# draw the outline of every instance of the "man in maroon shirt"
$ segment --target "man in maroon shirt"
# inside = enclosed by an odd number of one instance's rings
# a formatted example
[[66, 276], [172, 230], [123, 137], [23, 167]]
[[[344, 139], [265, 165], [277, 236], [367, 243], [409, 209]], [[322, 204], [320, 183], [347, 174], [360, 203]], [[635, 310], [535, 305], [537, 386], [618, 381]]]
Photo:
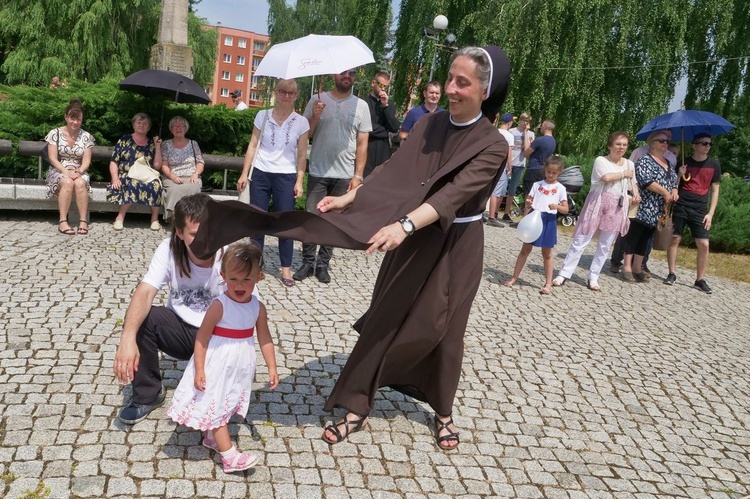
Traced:
[[[704, 278], [709, 251], [709, 233], [719, 196], [721, 177], [721, 167], [717, 160], [707, 156], [713, 142], [709, 134], [698, 134], [692, 140], [693, 155], [685, 160], [685, 164], [679, 168], [680, 182], [678, 191], [679, 198], [674, 207], [673, 216], [674, 227], [672, 243], [667, 253], [669, 272], [664, 284], [672, 285], [676, 280], [676, 261], [678, 248], [686, 225], [689, 227], [697, 248], [697, 274], [694, 286], [709, 295], [711, 291]], [[710, 197], [710, 206], [707, 210]]]

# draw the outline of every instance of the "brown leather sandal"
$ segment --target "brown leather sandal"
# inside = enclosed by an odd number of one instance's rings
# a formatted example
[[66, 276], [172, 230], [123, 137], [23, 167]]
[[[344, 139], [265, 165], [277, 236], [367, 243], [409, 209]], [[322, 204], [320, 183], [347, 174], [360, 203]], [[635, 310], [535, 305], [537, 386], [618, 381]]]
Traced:
[[69, 225], [67, 229], [63, 229], [59, 226], [63, 223], [68, 223], [68, 219], [63, 219], [65, 220], [60, 220], [58, 226], [58, 230], [61, 234], [68, 235], [76, 235], [76, 233], [75, 229], [73, 229]]
[[[364, 416], [358, 419], [353, 419], [349, 420], [345, 416], [342, 420], [335, 424], [328, 425], [325, 430], [322, 436], [323, 440], [330, 444], [336, 444], [346, 440], [350, 434], [361, 430], [366, 424], [367, 420], [367, 416]], [[336, 436], [335, 440], [327, 438], [325, 431], [331, 432]], [[343, 424], [345, 432], [343, 435], [339, 428]], [[352, 426], [350, 430], [350, 425]]]
[[[86, 220], [80, 220], [76, 232], [80, 235], [87, 235], [89, 232], [89, 222]], [[81, 224], [86, 224], [86, 226], [82, 228]]]
[[[457, 449], [460, 442], [459, 436], [459, 432], [450, 430], [449, 426], [454, 424], [452, 416], [445, 422], [441, 421], [436, 414], [434, 417], [436, 428], [436, 432], [435, 434], [438, 447], [442, 450], [447, 451], [452, 451]], [[443, 443], [456, 441], [456, 446], [449, 446], [445, 445]], [[447, 435], [440, 436], [440, 432], [444, 430], [448, 431]]]

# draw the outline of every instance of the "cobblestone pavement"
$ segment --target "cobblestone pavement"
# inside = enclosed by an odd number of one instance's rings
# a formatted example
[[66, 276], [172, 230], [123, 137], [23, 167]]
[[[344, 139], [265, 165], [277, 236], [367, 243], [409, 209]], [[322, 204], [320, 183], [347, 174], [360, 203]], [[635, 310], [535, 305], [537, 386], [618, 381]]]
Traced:
[[[109, 217], [94, 218], [89, 237], [57, 235], [54, 214], [0, 213], [0, 416], [0, 497], [56, 497], [186, 497], [415, 498], [419, 497], [608, 498], [706, 497], [739, 499], [750, 493], [750, 287], [708, 276], [715, 294], [707, 296], [692, 288], [693, 272], [680, 270], [676, 286], [666, 287], [657, 278], [646, 284], [626, 284], [604, 273], [599, 294], [586, 289], [583, 269], [551, 296], [540, 296], [541, 256], [536, 250], [516, 287], [503, 288], [520, 246], [512, 229], [487, 228], [485, 271], [467, 331], [463, 371], [454, 413], [463, 440], [457, 453], [444, 453], [436, 448], [426, 406], [387, 389], [380, 390], [368, 427], [340, 445], [330, 446], [320, 439], [322, 425], [332, 417], [321, 409], [356, 337], [349, 325], [365, 310], [381, 257], [337, 249], [332, 268], [333, 282], [326, 286], [311, 278], [292, 289], [282, 286], [274, 269], [260, 286], [276, 340], [281, 383], [275, 392], [266, 390], [266, 370], [260, 361], [254, 398], [246, 419], [236, 417], [229, 427], [240, 448], [260, 454], [259, 465], [247, 472], [224, 475], [215, 456], [200, 445], [199, 434], [168, 421], [163, 406], [133, 428], [119, 424], [115, 416], [130, 392], [114, 382], [112, 362], [129, 297], [165, 231], [151, 233], [144, 218], [129, 219], [123, 232], [112, 231]], [[163, 359], [168, 388], [174, 388], [186, 363]], [[558, 268], [569, 241], [563, 236], [554, 254]], [[278, 265], [275, 241], [269, 241], [266, 256]], [[651, 269], [663, 278], [667, 266], [655, 261]]]

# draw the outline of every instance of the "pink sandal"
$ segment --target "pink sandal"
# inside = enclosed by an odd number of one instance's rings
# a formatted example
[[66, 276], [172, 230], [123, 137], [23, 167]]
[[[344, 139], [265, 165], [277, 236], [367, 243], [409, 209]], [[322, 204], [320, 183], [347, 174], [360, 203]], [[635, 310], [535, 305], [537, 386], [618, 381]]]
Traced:
[[218, 445], [216, 441], [209, 438], [208, 433], [207, 431], [204, 435], [202, 442], [202, 445], [207, 448], [213, 450], [217, 452], [219, 452], [219, 450]]
[[223, 471], [226, 473], [233, 473], [233, 472], [246, 470], [254, 466], [259, 458], [252, 454], [248, 454], [237, 451], [231, 458], [222, 458]]

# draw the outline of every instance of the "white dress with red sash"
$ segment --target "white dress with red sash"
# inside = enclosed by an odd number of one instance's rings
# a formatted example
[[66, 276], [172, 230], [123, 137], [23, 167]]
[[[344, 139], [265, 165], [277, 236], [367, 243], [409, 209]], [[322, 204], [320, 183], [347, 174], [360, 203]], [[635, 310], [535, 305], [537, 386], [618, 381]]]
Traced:
[[194, 388], [195, 369], [194, 356], [190, 359], [183, 376], [174, 393], [167, 415], [177, 423], [202, 431], [214, 429], [226, 425], [233, 414], [246, 415], [249, 405], [256, 364], [254, 329], [260, 309], [258, 298], [254, 295], [249, 303], [237, 303], [224, 293], [217, 298], [223, 308], [222, 318], [215, 327], [207, 348], [205, 365], [206, 387], [204, 393]]

